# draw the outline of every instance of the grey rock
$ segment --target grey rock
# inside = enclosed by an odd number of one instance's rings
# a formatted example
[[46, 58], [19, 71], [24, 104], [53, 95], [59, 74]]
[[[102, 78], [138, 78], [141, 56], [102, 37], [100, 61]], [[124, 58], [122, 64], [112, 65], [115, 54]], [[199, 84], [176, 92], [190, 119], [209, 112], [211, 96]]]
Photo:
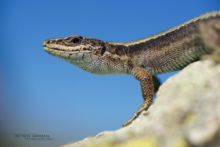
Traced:
[[197, 62], [191, 64], [174, 76], [168, 79], [159, 89], [155, 101], [148, 111], [144, 111], [132, 124], [119, 130], [103, 132], [94, 137], [89, 137], [81, 141], [65, 145], [62, 147], [131, 147], [135, 146], [140, 147], [201, 147], [205, 146], [212, 147], [220, 147], [220, 65], [209, 59]]

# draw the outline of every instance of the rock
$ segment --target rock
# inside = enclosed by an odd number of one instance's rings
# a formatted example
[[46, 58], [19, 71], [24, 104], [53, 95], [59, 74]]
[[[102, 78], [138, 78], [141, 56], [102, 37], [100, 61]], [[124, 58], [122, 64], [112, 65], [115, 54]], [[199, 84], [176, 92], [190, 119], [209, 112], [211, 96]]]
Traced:
[[94, 137], [89, 137], [81, 141], [65, 145], [62, 147], [188, 147], [192, 146], [195, 147], [199, 146], [218, 147], [220, 146], [220, 64], [216, 64], [213, 60], [207, 59], [208, 60], [199, 61], [191, 64], [177, 74], [166, 81], [159, 89], [154, 104], [150, 107], [148, 111], [144, 111], [132, 124], [128, 126], [115, 131], [103, 132]]

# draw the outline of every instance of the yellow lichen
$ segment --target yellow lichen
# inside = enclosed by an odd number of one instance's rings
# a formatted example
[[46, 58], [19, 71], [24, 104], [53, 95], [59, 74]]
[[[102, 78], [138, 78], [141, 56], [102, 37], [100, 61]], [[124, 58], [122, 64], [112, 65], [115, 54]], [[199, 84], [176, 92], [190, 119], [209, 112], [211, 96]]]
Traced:
[[137, 138], [131, 139], [125, 142], [114, 146], [115, 147], [156, 147], [157, 145], [157, 143], [155, 139], [153, 138], [147, 137], [143, 137], [141, 138]]
[[109, 140], [103, 140], [105, 141], [97, 142], [91, 142], [86, 145], [86, 147], [113, 147], [113, 141]]
[[154, 138], [146, 137], [140, 137], [142, 138], [138, 138], [130, 139], [127, 141], [119, 143], [115, 143], [111, 141], [106, 141], [95, 143], [95, 142], [87, 144], [87, 146], [85, 147], [156, 147], [157, 145], [157, 143], [155, 139]]
[[189, 147], [189, 146], [185, 139], [183, 138], [179, 138], [181, 139], [176, 139], [178, 140], [174, 143], [173, 147]]
[[196, 116], [193, 114], [189, 114], [185, 117], [184, 122], [185, 124], [189, 126], [193, 124], [195, 122]]

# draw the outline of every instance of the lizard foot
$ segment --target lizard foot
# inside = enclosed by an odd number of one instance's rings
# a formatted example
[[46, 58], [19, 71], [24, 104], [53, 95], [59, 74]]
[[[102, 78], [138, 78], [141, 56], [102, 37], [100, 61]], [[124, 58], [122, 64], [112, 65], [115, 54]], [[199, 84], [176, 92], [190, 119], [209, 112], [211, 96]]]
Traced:
[[137, 112], [135, 112], [133, 117], [125, 123], [124, 122], [123, 127], [127, 126], [133, 122], [141, 113], [141, 112], [145, 111], [149, 108], [152, 103], [152, 100], [148, 101], [144, 101], [140, 107]]

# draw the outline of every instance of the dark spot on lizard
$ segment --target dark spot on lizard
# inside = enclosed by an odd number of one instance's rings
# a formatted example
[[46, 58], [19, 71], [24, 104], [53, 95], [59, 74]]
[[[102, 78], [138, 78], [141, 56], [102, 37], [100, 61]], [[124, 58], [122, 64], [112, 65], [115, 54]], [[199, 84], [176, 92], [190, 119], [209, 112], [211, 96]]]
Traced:
[[58, 39], [56, 43], [62, 45], [63, 45], [63, 39], [59, 39], [59, 41]]
[[128, 69], [127, 73], [129, 70], [132, 70], [134, 66], [131, 60], [128, 60], [127, 64], [128, 68]]
[[69, 59], [72, 55], [71, 52], [68, 56]]

